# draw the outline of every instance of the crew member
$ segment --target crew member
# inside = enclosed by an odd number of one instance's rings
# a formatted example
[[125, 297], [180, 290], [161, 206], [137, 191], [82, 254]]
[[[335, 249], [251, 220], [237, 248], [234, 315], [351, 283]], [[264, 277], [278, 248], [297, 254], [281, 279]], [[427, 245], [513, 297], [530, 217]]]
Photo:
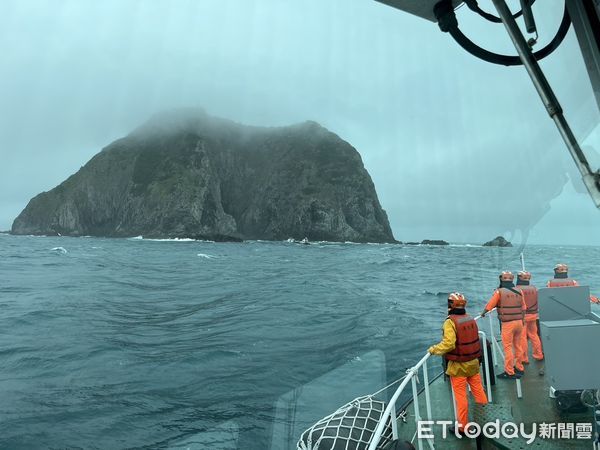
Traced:
[[522, 355], [521, 359], [524, 364], [528, 364], [528, 340], [532, 345], [532, 355], [535, 360], [544, 360], [537, 322], [539, 318], [538, 311], [538, 292], [535, 286], [530, 284], [531, 274], [526, 271], [520, 271], [517, 276], [516, 288], [522, 292], [526, 307], [524, 329], [522, 335]]
[[554, 267], [554, 278], [547, 282], [547, 287], [565, 287], [580, 286], [576, 280], [569, 278], [568, 273], [568, 265], [560, 263]]
[[505, 359], [505, 372], [498, 375], [498, 378], [513, 379], [518, 378], [524, 373], [522, 339], [526, 306], [522, 292], [516, 289], [514, 285], [514, 275], [508, 271], [504, 271], [499, 275], [500, 285], [488, 302], [481, 314], [482, 317], [494, 308], [497, 308], [498, 316], [501, 322], [501, 335], [503, 344]]
[[481, 345], [479, 339], [477, 323], [474, 319], [467, 315], [465, 309], [467, 302], [463, 294], [456, 292], [449, 295], [448, 300], [448, 316], [443, 325], [443, 337], [441, 342], [429, 348], [429, 353], [433, 355], [443, 355], [447, 362], [446, 374], [449, 376], [456, 403], [458, 421], [456, 431], [462, 434], [468, 421], [467, 383], [469, 386], [477, 404], [487, 404], [487, 397], [484, 391], [479, 371], [479, 358], [482, 353]]
[[[554, 267], [554, 278], [548, 281], [547, 286], [552, 288], [561, 287], [568, 287], [579, 286], [578, 282], [568, 276], [568, 265], [560, 263]], [[600, 303], [600, 300], [596, 297], [590, 294], [590, 301], [594, 303]]]

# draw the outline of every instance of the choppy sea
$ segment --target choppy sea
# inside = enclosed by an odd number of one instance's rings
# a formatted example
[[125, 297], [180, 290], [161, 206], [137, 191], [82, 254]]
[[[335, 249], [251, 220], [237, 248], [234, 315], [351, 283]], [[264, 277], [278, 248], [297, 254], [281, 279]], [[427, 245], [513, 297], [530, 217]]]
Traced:
[[[439, 337], [448, 292], [457, 290], [466, 293], [472, 313], [478, 313], [496, 286], [499, 269], [520, 270], [519, 250], [456, 245], [449, 247], [319, 243], [306, 246], [283, 242], [212, 243], [208, 242], [54, 237], [0, 236], [0, 449], [62, 448], [162, 448], [274, 450], [294, 448], [302, 429], [358, 395], [372, 392], [402, 375]], [[599, 247], [526, 246], [524, 252], [526, 265], [540, 286], [547, 281], [556, 262], [568, 262], [574, 278], [600, 292]]]

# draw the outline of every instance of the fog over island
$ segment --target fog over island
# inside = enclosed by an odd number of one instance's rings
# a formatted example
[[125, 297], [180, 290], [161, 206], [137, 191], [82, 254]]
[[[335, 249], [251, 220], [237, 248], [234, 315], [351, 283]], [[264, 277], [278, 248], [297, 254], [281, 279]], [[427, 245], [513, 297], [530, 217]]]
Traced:
[[[11, 0], [0, 3], [0, 48], [3, 53], [0, 98], [0, 230], [7, 230], [32, 196], [55, 187], [103, 148], [158, 112], [180, 107], [200, 107], [212, 114], [250, 125], [284, 126], [313, 119], [357, 148], [373, 180], [382, 206], [387, 212], [395, 238], [405, 241], [438, 238], [450, 241], [482, 243], [500, 234], [517, 244], [525, 234], [529, 243], [600, 244], [595, 230], [600, 217], [578, 180], [579, 176], [523, 67], [509, 68], [484, 63], [468, 55], [435, 25], [373, 1], [314, 0], [302, 2], [252, 0], [153, 2], [110, 0], [103, 2]], [[592, 131], [599, 116], [572, 29], [560, 49], [541, 63], [579, 137], [597, 168], [600, 133]], [[463, 31], [480, 44], [497, 52], [515, 53], [503, 28], [487, 23], [463, 8], [457, 12]], [[541, 47], [554, 35], [562, 16], [562, 4], [554, 3], [535, 6]]]

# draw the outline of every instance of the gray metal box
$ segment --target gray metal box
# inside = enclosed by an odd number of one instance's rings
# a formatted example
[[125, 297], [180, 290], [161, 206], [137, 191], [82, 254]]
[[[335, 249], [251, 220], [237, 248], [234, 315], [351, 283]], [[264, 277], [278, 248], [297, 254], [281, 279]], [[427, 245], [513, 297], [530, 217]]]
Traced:
[[588, 286], [577, 286], [575, 287], [549, 288], [542, 288], [538, 290], [539, 312], [540, 321], [546, 321], [567, 320], [588, 318], [591, 311], [589, 297], [590, 291]]
[[546, 364], [546, 375], [552, 387], [559, 390], [600, 389], [600, 358], [596, 347], [600, 341], [600, 323], [587, 319], [578, 320], [571, 320], [547, 322], [540, 322], [541, 334]]

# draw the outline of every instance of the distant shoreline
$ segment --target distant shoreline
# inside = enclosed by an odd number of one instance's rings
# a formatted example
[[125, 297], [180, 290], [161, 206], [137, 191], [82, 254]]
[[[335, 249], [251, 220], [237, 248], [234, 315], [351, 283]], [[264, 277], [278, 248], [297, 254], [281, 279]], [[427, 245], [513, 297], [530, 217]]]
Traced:
[[[449, 242], [449, 246], [430, 245], [426, 245], [419, 243], [413, 244], [409, 244], [405, 242], [385, 243], [353, 242], [324, 241], [311, 241], [315, 244], [352, 244], [357, 245], [361, 244], [366, 245], [395, 245], [405, 247], [458, 247], [488, 248], [491, 249], [503, 248], [515, 250], [519, 246], [507, 247], [484, 247], [481, 243], [459, 242]], [[135, 237], [114, 237], [92, 236], [59, 236], [37, 235], [19, 235], [13, 234], [9, 231], [0, 231], [0, 235], [5, 235], [19, 237], [69, 238], [83, 239], [87, 238], [125, 240], [134, 240]], [[574, 247], [578, 248], [585, 247], [600, 247], [600, 245], [580, 244], [565, 244], [555, 243], [551, 244], [545, 243], [526, 243], [525, 247]], [[201, 240], [183, 239], [154, 239], [154, 241], [171, 242], [200, 242], [221, 243], [221, 242]], [[286, 243], [286, 240], [246, 240], [241, 243], [261, 242]], [[144, 238], [140, 241], [153, 241], [149, 238]], [[236, 243], [234, 242], [224, 242], [227, 243]]]
[[[84, 239], [88, 238], [126, 240], [135, 241], [158, 242], [194, 242], [217, 243], [250, 243], [254, 242], [267, 243], [282, 243], [299, 244], [301, 240], [296, 240], [292, 242], [285, 240], [250, 239], [242, 241], [234, 241], [203, 239], [187, 237], [156, 237], [130, 236], [82, 236], [60, 235], [52, 235], [14, 234], [9, 231], [0, 231], [0, 234], [23, 237], [56, 238], [67, 238]], [[335, 241], [313, 240], [315, 241], [308, 241], [312, 244], [350, 245], [348, 244], [359, 245], [396, 245], [406, 247], [436, 247], [459, 246], [481, 247], [483, 245], [477, 243], [447, 242], [443, 244], [432, 244], [430, 239], [419, 242], [403, 242], [399, 241], [393, 242], [365, 242], [343, 241]]]

